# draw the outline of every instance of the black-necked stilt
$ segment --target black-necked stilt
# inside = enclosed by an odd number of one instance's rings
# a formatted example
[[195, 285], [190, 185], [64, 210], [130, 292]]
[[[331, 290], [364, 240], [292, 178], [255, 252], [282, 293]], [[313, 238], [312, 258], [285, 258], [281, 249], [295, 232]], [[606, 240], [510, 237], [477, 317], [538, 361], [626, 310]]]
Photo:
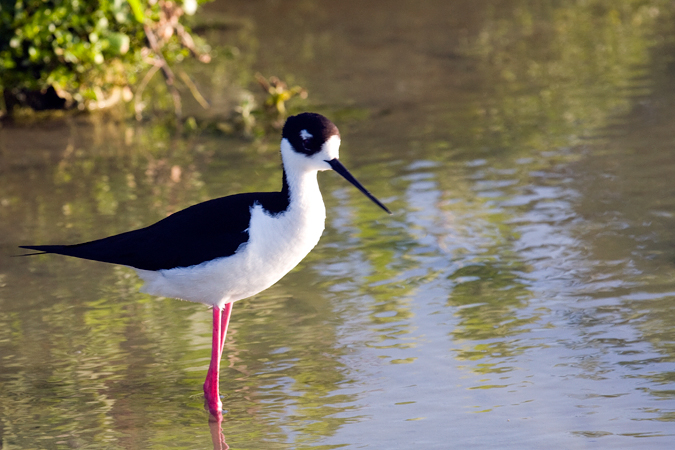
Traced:
[[283, 167], [283, 183], [281, 192], [245, 193], [206, 201], [176, 213], [148, 227], [81, 244], [28, 246], [22, 248], [129, 266], [146, 282], [141, 292], [203, 303], [213, 307], [213, 328], [211, 361], [204, 386], [206, 402], [210, 412], [218, 416], [222, 408], [218, 390], [219, 366], [233, 302], [252, 296], [270, 287], [298, 264], [317, 243], [324, 229], [325, 208], [317, 181], [317, 172], [332, 169], [344, 177], [386, 212], [391, 212], [358, 182], [338, 160], [340, 136], [337, 126], [320, 114], [304, 113], [289, 118], [284, 125], [280, 147]]

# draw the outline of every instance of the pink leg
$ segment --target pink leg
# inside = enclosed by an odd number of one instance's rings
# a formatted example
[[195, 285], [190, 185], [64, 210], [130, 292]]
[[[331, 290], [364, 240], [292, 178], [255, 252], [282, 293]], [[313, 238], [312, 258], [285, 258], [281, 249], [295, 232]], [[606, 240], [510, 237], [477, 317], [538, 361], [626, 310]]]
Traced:
[[211, 359], [204, 386], [204, 393], [207, 406], [211, 414], [215, 416], [220, 414], [222, 409], [222, 404], [219, 396], [218, 387], [220, 352], [221, 322], [221, 309], [214, 305], [213, 310], [213, 322]]
[[222, 310], [221, 325], [220, 351], [222, 357], [225, 340], [226, 335], [228, 327], [233, 304], [234, 303], [227, 303]]
[[224, 342], [229, 321], [232, 303], [226, 305], [222, 310], [218, 307], [214, 305], [213, 312], [213, 321], [212, 344], [211, 360], [204, 385], [204, 393], [208, 409], [213, 416], [221, 416], [222, 404], [219, 394], [219, 371]]

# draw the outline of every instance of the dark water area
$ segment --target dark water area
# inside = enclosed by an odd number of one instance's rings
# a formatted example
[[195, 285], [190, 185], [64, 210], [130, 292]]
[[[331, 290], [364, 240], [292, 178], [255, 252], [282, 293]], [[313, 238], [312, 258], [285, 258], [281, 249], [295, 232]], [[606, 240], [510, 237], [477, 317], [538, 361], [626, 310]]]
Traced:
[[[230, 108], [237, 83], [258, 71], [306, 87], [310, 97], [294, 106], [327, 114], [341, 129], [343, 163], [395, 213], [389, 217], [332, 172], [319, 175], [328, 215], [323, 239], [302, 264], [269, 290], [235, 304], [222, 362], [223, 433], [231, 449], [374, 448], [400, 449], [497, 448], [511, 449], [672, 448], [675, 437], [675, 76], [675, 13], [669, 1], [485, 1], [366, 2], [238, 1], [208, 3], [199, 20], [228, 22], [226, 27], [204, 26], [204, 38], [240, 50], [240, 57], [204, 70], [200, 82], [217, 108]], [[0, 449], [120, 448], [213, 448], [201, 387], [210, 358], [210, 311], [201, 305], [139, 294], [140, 282], [131, 269], [60, 257], [13, 258], [21, 244], [78, 242], [141, 227], [199, 201], [243, 191], [274, 190], [280, 186], [278, 134], [252, 140], [207, 133], [183, 135], [153, 123], [124, 123], [101, 116], [68, 118], [45, 124], [5, 125], [0, 131]]]

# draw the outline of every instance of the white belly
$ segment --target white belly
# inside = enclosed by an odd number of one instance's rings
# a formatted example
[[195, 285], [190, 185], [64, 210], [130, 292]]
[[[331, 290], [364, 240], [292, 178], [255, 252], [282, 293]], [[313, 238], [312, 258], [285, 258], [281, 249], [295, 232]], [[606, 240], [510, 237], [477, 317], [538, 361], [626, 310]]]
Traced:
[[315, 198], [309, 208], [294, 204], [285, 212], [275, 216], [267, 215], [259, 204], [252, 208], [248, 242], [242, 245], [234, 255], [189, 267], [156, 271], [136, 270], [138, 274], [145, 282], [141, 292], [167, 297], [172, 297], [221, 307], [225, 304], [252, 296], [270, 287], [296, 266], [318, 242], [323, 231], [325, 222], [325, 208], [319, 192], [318, 203]]

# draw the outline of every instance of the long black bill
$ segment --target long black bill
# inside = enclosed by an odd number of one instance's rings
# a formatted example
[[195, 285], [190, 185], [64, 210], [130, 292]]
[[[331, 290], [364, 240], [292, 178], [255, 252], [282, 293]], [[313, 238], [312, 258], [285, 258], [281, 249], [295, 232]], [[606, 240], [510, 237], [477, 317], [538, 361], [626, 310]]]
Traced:
[[325, 160], [332, 168], [335, 171], [351, 183], [357, 188], [365, 195], [376, 204], [389, 214], [392, 214], [390, 210], [385, 206], [364, 187], [358, 182], [344, 166], [337, 158], [330, 160]]

